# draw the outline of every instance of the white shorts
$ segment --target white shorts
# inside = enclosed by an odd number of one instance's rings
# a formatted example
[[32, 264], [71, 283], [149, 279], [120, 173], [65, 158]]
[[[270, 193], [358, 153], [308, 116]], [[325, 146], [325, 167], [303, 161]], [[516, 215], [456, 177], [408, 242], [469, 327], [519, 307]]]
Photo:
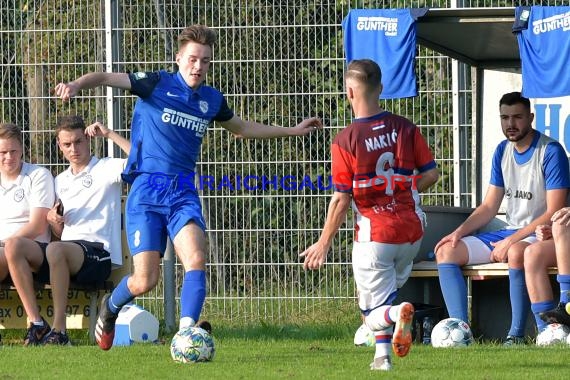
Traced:
[[[466, 236], [460, 240], [466, 245], [468, 253], [468, 261], [466, 265], [484, 264], [492, 262], [490, 257], [492, 250], [481, 240], [473, 236]], [[520, 240], [531, 244], [538, 241], [536, 236], [532, 235]]]
[[419, 250], [422, 238], [414, 243], [392, 244], [372, 242], [354, 242], [352, 254], [352, 262], [355, 280], [358, 292], [359, 307], [363, 311], [371, 310], [385, 304], [391, 294], [404, 285], [411, 273], [413, 261]]

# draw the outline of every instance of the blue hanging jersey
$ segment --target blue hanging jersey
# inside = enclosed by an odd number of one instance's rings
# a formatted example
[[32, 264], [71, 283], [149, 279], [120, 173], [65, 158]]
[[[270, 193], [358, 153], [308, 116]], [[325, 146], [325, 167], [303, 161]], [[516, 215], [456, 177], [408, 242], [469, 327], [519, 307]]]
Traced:
[[383, 90], [379, 99], [387, 99], [411, 97], [418, 95], [415, 71], [416, 41], [416, 19], [428, 11], [424, 9], [354, 9], [349, 11], [342, 24], [344, 31], [344, 46], [347, 63], [355, 59], [370, 59], [378, 63], [381, 69], [383, 78]]
[[123, 176], [124, 181], [131, 183], [139, 173], [164, 174], [172, 176], [181, 175], [193, 175], [203, 139], [209, 125], [214, 121], [229, 121], [233, 116], [222, 93], [211, 87], [202, 84], [196, 91], [189, 87], [179, 73], [160, 72], [139, 72], [130, 74], [131, 92], [139, 97], [135, 106], [131, 126], [131, 150]]
[[570, 78], [568, 66], [570, 59], [570, 6], [540, 6], [524, 7], [520, 6], [516, 8], [513, 30], [517, 34], [522, 70], [522, 95], [529, 98], [541, 98], [558, 97], [570, 95]]

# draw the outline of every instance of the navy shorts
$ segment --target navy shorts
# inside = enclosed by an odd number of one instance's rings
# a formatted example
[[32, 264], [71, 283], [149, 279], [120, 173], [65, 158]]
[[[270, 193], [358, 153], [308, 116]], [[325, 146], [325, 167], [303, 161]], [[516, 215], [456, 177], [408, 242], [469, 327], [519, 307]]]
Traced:
[[111, 268], [112, 266], [110, 253], [105, 250], [102, 243], [96, 243], [80, 240], [70, 241], [81, 246], [85, 256], [83, 264], [77, 273], [70, 277], [72, 281], [79, 284], [90, 284], [100, 282], [107, 280], [111, 273]]
[[[77, 273], [70, 277], [72, 281], [79, 284], [92, 284], [104, 281], [110, 276], [111, 270], [111, 260], [110, 253], [105, 250], [102, 243], [97, 243], [80, 240], [72, 241], [61, 241], [65, 243], [73, 243], [77, 244], [82, 248], [84, 255], [84, 261], [81, 267]], [[50, 283], [50, 276], [49, 265], [46, 256], [46, 249], [48, 244], [44, 243], [38, 243], [43, 251], [44, 260], [39, 271], [34, 274], [34, 279], [41, 283]]]
[[32, 274], [35, 281], [44, 284], [48, 284], [50, 281], [50, 272], [49, 267], [46, 256], [46, 248], [48, 244], [48, 243], [35, 242], [40, 246], [43, 256], [43, 261], [38, 272]]

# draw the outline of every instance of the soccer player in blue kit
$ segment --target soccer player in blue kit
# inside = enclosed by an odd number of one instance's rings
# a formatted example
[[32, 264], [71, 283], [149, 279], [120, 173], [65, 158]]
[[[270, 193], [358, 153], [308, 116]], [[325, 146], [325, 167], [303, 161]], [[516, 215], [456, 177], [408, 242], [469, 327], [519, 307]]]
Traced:
[[203, 137], [212, 121], [216, 121], [233, 134], [242, 138], [270, 138], [306, 135], [323, 127], [320, 119], [315, 117], [306, 119], [292, 128], [269, 126], [241, 119], [232, 112], [221, 92], [204, 84], [212, 58], [212, 48], [216, 38], [215, 32], [206, 26], [194, 25], [183, 30], [178, 38], [178, 51], [175, 58], [179, 71], [174, 73], [165, 71], [128, 73], [88, 73], [71, 82], [57, 84], [54, 93], [66, 102], [83, 90], [103, 85], [128, 90], [139, 97], [133, 112], [131, 138], [132, 147], [123, 176], [124, 180], [132, 184], [126, 205], [126, 232], [134, 266], [133, 273], [123, 278], [110, 295], [103, 296], [96, 329], [96, 342], [105, 351], [112, 347], [117, 315], [121, 307], [154, 288], [159, 280], [160, 261], [166, 247], [167, 235], [171, 238], [175, 251], [185, 270], [180, 297], [181, 303], [180, 330], [195, 325], [211, 331], [210, 324], [199, 319], [206, 295], [205, 262], [206, 248], [205, 223], [196, 188], [190, 185], [188, 178], [193, 176]]
[[[464, 265], [498, 262], [508, 263], [509, 291], [511, 310], [511, 325], [504, 342], [505, 346], [524, 344], [527, 315], [531, 307], [526, 284], [525, 268], [534, 255], [529, 250], [537, 240], [535, 234], [536, 226], [550, 224], [553, 213], [565, 206], [570, 184], [568, 161], [565, 150], [560, 143], [533, 128], [534, 115], [531, 111], [531, 102], [519, 92], [503, 94], [499, 102], [501, 127], [506, 139], [499, 143], [493, 156], [491, 175], [487, 192], [483, 201], [460, 226], [439, 241], [435, 248], [440, 284], [449, 316], [470, 323], [467, 304], [467, 289], [461, 270]], [[506, 226], [498, 230], [476, 233], [480, 229], [487, 225], [497, 214], [503, 201], [505, 205]]]

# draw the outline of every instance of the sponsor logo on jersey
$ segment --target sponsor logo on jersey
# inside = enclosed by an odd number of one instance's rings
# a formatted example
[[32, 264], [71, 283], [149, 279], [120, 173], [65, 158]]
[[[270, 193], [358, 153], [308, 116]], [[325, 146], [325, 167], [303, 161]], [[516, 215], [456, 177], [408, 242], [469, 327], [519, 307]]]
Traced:
[[23, 200], [24, 196], [24, 190], [25, 189], [19, 188], [15, 190], [14, 195], [14, 199], [16, 202], [20, 202]]
[[364, 17], [362, 16], [358, 18], [356, 26], [357, 30], [362, 31], [379, 31], [383, 32], [387, 36], [398, 36], [398, 18], [384, 17], [377, 16], [373, 17]]
[[544, 19], [540, 19], [533, 22], [532, 30], [535, 35], [555, 31], [560, 29], [565, 32], [570, 30], [570, 12], [555, 15]]
[[505, 192], [505, 197], [508, 199], [514, 198], [515, 199], [522, 199], [531, 200], [533, 197], [533, 193], [529, 191], [521, 190], [514, 190], [514, 192], [511, 188], [507, 188]]
[[[161, 118], [163, 122], [172, 125], [190, 130], [195, 132], [197, 137], [203, 137], [207, 129], [209, 122], [207, 119], [203, 119], [186, 113], [167, 108], [164, 108]], [[207, 102], [206, 105], [207, 108]]]
[[514, 198], [530, 200], [534, 197], [533, 196], [532, 192], [528, 191], [520, 190], [516, 190], [515, 193]]
[[172, 97], [179, 97], [179, 95], [172, 93], [169, 91], [167, 91], [167, 96]]

